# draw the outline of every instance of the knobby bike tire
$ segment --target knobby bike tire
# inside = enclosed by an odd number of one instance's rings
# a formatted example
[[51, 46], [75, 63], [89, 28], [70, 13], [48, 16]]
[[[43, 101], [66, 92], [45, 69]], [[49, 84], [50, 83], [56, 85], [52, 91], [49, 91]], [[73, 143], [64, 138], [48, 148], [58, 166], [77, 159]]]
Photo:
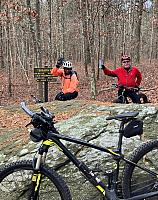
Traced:
[[[135, 165], [126, 164], [124, 170], [122, 180], [122, 187], [123, 197], [126, 198], [132, 197], [140, 194], [144, 194], [149, 192], [156, 191], [158, 190], [158, 176], [155, 176], [148, 173], [134, 166]], [[158, 173], [158, 140], [154, 140], [144, 143], [134, 151], [131, 155], [129, 159], [130, 160], [136, 163], [140, 166], [144, 167], [156, 173]], [[154, 197], [146, 198], [148, 200], [157, 200], [158, 196]]]
[[[31, 184], [31, 179], [33, 172], [32, 161], [26, 160], [22, 160], [24, 161], [19, 161], [11, 163], [6, 165], [0, 169], [0, 199], [15, 200], [28, 200]], [[60, 175], [57, 174], [53, 169], [48, 167], [45, 165], [41, 165], [40, 171], [41, 171], [42, 178], [39, 191], [38, 200], [72, 200], [70, 192], [68, 187]]]
[[149, 103], [148, 99], [146, 95], [142, 93], [139, 93], [138, 95], [141, 102], [142, 103]]

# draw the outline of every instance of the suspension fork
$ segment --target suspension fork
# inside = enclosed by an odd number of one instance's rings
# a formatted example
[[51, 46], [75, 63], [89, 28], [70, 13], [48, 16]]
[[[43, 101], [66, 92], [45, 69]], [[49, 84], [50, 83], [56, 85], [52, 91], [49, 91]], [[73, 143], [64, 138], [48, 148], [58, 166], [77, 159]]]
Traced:
[[[120, 97], [121, 98], [123, 102], [121, 103], [127, 103], [128, 102], [127, 99], [124, 95], [125, 92], [125, 88], [123, 88], [119, 96], [118, 95], [118, 99]], [[120, 91], [120, 88], [119, 89]]]
[[122, 93], [123, 103], [128, 104], [129, 103], [127, 99], [127, 95], [126, 97], [125, 94], [126, 89], [124, 87]]
[[40, 170], [41, 164], [45, 163], [46, 156], [49, 148], [49, 146], [43, 145], [39, 148], [38, 152], [37, 157], [33, 159], [33, 171], [32, 178], [31, 182], [32, 181], [31, 185], [30, 190], [29, 200], [37, 200], [39, 195], [40, 184], [42, 179], [42, 175]]

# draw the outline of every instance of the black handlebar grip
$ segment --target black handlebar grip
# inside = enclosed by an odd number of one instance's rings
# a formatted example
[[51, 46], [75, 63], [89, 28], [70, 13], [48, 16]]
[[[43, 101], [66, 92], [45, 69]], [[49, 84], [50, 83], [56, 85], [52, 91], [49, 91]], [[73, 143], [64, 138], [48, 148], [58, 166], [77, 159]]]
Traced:
[[44, 124], [47, 124], [47, 121], [41, 117], [41, 116], [36, 113], [35, 112], [34, 117]]

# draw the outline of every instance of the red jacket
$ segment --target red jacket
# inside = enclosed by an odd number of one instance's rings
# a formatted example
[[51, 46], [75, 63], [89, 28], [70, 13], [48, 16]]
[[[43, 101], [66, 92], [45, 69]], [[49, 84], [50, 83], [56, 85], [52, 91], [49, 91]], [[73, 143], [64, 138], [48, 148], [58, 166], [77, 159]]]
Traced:
[[134, 66], [133, 65], [129, 71], [126, 70], [122, 67], [120, 67], [114, 70], [110, 70], [106, 68], [103, 70], [105, 75], [111, 76], [113, 77], [117, 77], [118, 79], [118, 85], [120, 85], [128, 87], [132, 87], [139, 86], [141, 82], [142, 78], [142, 76], [139, 70]]
[[77, 87], [79, 82], [75, 74], [69, 75], [65, 75], [64, 73], [64, 69], [60, 69], [56, 67], [55, 67], [51, 70], [51, 74], [55, 76], [60, 76], [61, 78], [62, 87], [62, 91], [64, 94], [69, 93], [74, 93], [72, 92], [77, 91], [78, 93], [78, 91]]

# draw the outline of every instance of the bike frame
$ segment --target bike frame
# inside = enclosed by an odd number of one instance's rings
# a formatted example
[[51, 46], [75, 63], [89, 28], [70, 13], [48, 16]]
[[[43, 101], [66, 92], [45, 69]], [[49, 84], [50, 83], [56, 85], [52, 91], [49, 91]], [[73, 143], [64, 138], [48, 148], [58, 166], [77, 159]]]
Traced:
[[[143, 92], [142, 94], [141, 90], [137, 90], [135, 91], [139, 97], [140, 101], [140, 103], [150, 103], [150, 100], [149, 102], [147, 97]], [[124, 88], [121, 95], [120, 94], [118, 98], [122, 97], [121, 98], [123, 99], [123, 103], [129, 104], [132, 100], [130, 96], [126, 95], [125, 94], [126, 89]]]
[[[110, 200], [121, 200], [121, 199], [117, 197], [117, 185], [118, 181], [119, 171], [120, 160], [122, 160], [126, 162], [127, 163], [134, 165], [142, 170], [146, 171], [146, 172], [155, 176], [157, 176], [158, 174], [155, 173], [145, 168], [140, 166], [125, 158], [122, 154], [122, 142], [123, 134], [122, 134], [124, 126], [124, 122], [121, 122], [120, 128], [119, 131], [119, 138], [118, 145], [116, 150], [113, 150], [92, 144], [88, 142], [78, 139], [63, 135], [57, 134], [52, 132], [48, 132], [48, 137], [49, 139], [42, 142], [42, 146], [39, 148], [38, 153], [37, 159], [35, 159], [34, 166], [34, 172], [33, 178], [35, 174], [37, 178], [35, 179], [37, 192], [40, 185], [40, 180], [41, 176], [40, 171], [40, 166], [41, 162], [44, 162], [46, 158], [46, 155], [50, 146], [55, 145], [59, 148], [59, 150], [63, 152], [83, 174], [89, 182], [93, 184], [95, 188], [101, 192], [103, 196], [103, 198], [106, 198]], [[112, 170], [105, 172], [108, 177], [108, 181], [107, 186], [94, 174], [92, 170], [88, 168], [84, 162], [82, 162], [76, 158], [76, 156], [72, 154], [70, 150], [66, 149], [68, 148], [59, 140], [64, 140], [70, 142], [78, 144], [98, 150], [106, 153], [111, 154], [116, 162], [116, 168], [113, 172]], [[140, 195], [133, 197], [127, 199], [129, 200], [138, 200], [151, 197], [158, 195], [158, 191], [154, 192], [152, 192]]]

